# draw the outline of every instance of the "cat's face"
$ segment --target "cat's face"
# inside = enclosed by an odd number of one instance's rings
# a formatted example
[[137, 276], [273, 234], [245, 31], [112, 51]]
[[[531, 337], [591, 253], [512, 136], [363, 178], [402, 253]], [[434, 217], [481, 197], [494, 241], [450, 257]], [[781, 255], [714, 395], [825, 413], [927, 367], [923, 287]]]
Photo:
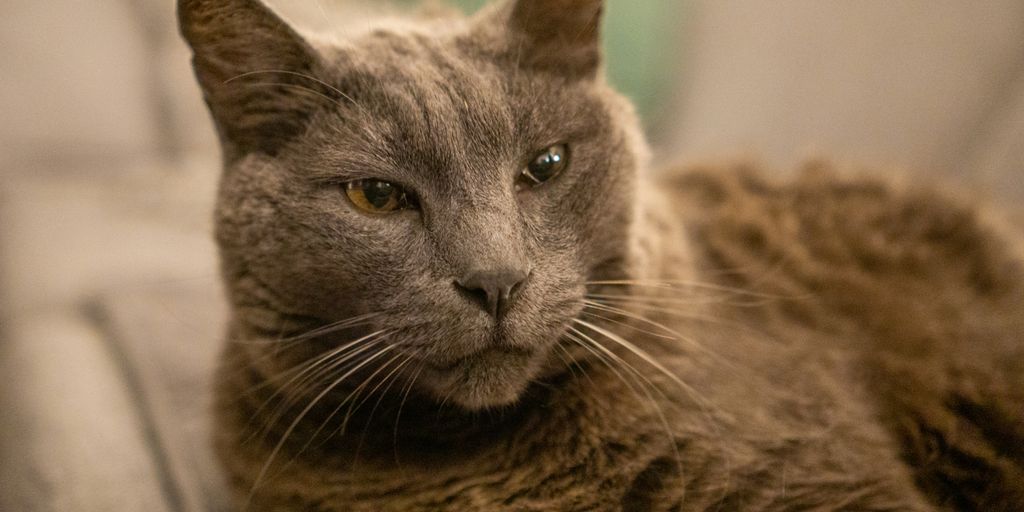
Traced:
[[300, 317], [326, 324], [364, 315], [369, 320], [333, 345], [373, 332], [381, 363], [399, 355], [421, 390], [473, 410], [514, 403], [527, 385], [559, 361], [553, 347], [582, 308], [587, 280], [621, 275], [627, 262], [636, 171], [643, 149], [630, 107], [606, 87], [599, 72], [597, 30], [600, 0], [523, 0], [493, 7], [469, 20], [439, 20], [372, 31], [341, 44], [305, 41], [255, 0], [191, 1], [182, 2], [182, 28], [196, 52], [195, 65], [224, 144], [226, 165], [219, 198], [217, 230], [228, 285], [238, 320], [272, 332], [279, 318]]

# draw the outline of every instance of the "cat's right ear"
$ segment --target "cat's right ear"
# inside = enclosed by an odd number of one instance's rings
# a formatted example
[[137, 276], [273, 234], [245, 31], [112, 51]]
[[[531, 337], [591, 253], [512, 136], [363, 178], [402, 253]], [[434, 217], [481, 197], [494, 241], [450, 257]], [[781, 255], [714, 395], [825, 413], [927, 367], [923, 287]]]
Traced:
[[253, 152], [261, 152], [273, 155], [286, 142], [302, 133], [311, 115], [330, 92], [316, 76], [319, 58], [315, 50], [294, 30], [276, 14], [257, 0], [178, 0], [178, 15], [181, 32], [193, 50], [193, 67], [214, 120], [228, 160]]

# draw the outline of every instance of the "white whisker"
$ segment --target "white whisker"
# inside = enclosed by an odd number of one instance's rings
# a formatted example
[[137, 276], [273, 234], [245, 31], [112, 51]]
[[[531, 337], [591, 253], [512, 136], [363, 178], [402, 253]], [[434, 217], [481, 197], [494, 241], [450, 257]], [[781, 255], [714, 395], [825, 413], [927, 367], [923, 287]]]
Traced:
[[393, 449], [396, 465], [397, 466], [401, 466], [398, 451], [398, 435], [399, 427], [402, 411], [412, 389], [425, 366], [425, 363], [421, 361], [417, 369], [410, 379], [404, 390], [403, 397], [399, 404], [393, 428]]
[[662, 374], [676, 384], [689, 395], [694, 402], [700, 407], [710, 427], [723, 443], [721, 444], [722, 448], [723, 458], [727, 465], [727, 474], [731, 479], [731, 464], [725, 448], [724, 437], [716, 419], [711, 413], [711, 409], [718, 409], [705, 399], [692, 387], [642, 349], [615, 333], [586, 321], [574, 318], [574, 322], [603, 336], [607, 339], [616, 343], [656, 369]]
[[681, 280], [608, 280], [606, 281], [588, 281], [583, 284], [590, 286], [602, 286], [645, 287], [666, 290], [709, 290], [738, 295], [749, 296], [767, 299], [794, 299], [812, 295], [808, 293], [801, 296], [788, 296], [764, 293], [742, 288], [732, 287], [713, 283]]
[[326, 396], [349, 377], [371, 362], [395, 348], [395, 345], [388, 345], [369, 357], [337, 379], [315, 396], [291, 423], [271, 452], [256, 478], [243, 508], [247, 509], [257, 490], [264, 480], [270, 467], [290, 435], [297, 427], [309, 412]]
[[[377, 331], [341, 346], [317, 358], [312, 362], [299, 365], [300, 371], [275, 391], [253, 415], [253, 417], [258, 417], [268, 404], [283, 393], [286, 395], [278, 408], [279, 412], [272, 415], [265, 425], [268, 430], [276, 423], [280, 416], [293, 403], [295, 398], [302, 395], [302, 391], [308, 388], [307, 383], [336, 369], [357, 356], [378, 345], [383, 341], [382, 335], [387, 333], [387, 329]], [[354, 347], [357, 348], [346, 354], [346, 351]], [[287, 395], [291, 395], [290, 399]]]
[[705, 402], [694, 389], [646, 352], [617, 334], [607, 330], [590, 322], [578, 319], [573, 319], [574, 322], [602, 335], [606, 338], [615, 342], [635, 355], [653, 367], [682, 388], [686, 390], [694, 395], [695, 400], [699, 399], [703, 404]]
[[[733, 363], [724, 358], [704, 344], [691, 337], [684, 335], [676, 330], [665, 325], [628, 310], [620, 308], [597, 301], [585, 300], [584, 305], [585, 308], [595, 309], [624, 316], [662, 330], [670, 334], [667, 338], [683, 342], [714, 359], [736, 369]], [[636, 329], [636, 327], [626, 325], [631, 328]], [[605, 319], [613, 322], [615, 320]]]
[[[352, 97], [336, 87], [322, 80], [307, 74], [288, 70], [273, 69], [252, 71], [237, 75], [225, 81], [224, 84], [228, 84], [237, 80], [251, 76], [263, 74], [281, 74], [294, 76], [312, 81], [327, 88], [350, 102], [365, 113], [367, 113], [364, 108], [355, 101]], [[323, 95], [332, 100], [340, 106], [345, 106], [333, 98]]]
[[[648, 379], [633, 366], [581, 331], [570, 326], [570, 331], [587, 342], [580, 342], [585, 349], [589, 345], [604, 353], [605, 357], [597, 356], [604, 362], [631, 390], [638, 398], [642, 398], [614, 367], [610, 361], [616, 362], [632, 373], [637, 384], [643, 392], [652, 408], [658, 416], [669, 442], [673, 449], [678, 470], [681, 475], [683, 466], [674, 434], [665, 415], [663, 410], [650, 391], [651, 387], [664, 398], [664, 394]], [[646, 388], [642, 383], [646, 383]]]

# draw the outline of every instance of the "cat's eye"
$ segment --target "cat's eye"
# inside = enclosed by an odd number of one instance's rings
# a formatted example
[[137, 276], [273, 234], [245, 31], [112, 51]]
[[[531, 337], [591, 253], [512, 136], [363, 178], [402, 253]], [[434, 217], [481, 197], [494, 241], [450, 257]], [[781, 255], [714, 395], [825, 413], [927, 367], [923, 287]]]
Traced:
[[351, 203], [361, 210], [371, 213], [382, 214], [415, 207], [413, 199], [402, 187], [386, 181], [371, 179], [366, 179], [349, 182], [344, 184], [345, 192]]
[[568, 147], [564, 144], [559, 144], [547, 148], [533, 159], [522, 172], [522, 181], [528, 186], [536, 186], [544, 183], [552, 179], [561, 173], [568, 167], [569, 161], [569, 152]]

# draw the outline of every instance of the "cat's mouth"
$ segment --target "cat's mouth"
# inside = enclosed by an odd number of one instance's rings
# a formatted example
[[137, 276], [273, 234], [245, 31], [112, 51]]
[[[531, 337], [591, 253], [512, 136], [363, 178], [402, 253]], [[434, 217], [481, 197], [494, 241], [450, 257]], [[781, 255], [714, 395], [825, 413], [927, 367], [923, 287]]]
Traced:
[[522, 358], [528, 358], [534, 354], [533, 350], [511, 347], [489, 347], [474, 353], [460, 357], [450, 361], [441, 362], [429, 361], [425, 361], [425, 365], [436, 371], [447, 372], [456, 371], [469, 365], [478, 364], [479, 361], [497, 358], [517, 357]]
[[503, 346], [492, 346], [451, 361], [424, 361], [423, 371], [420, 377], [422, 383], [440, 399], [456, 404], [468, 410], [476, 410], [502, 407], [515, 403], [542, 366], [539, 350]]
[[[571, 325], [569, 319], [579, 312], [582, 290], [579, 295], [552, 297], [534, 297], [532, 302], [523, 297], [503, 320], [497, 323], [474, 322], [475, 318], [449, 325], [444, 330], [408, 334], [409, 339], [417, 340], [410, 351], [419, 364], [408, 365], [413, 385], [443, 403], [454, 404], [468, 410], [503, 408], [516, 404], [532, 384], [542, 381], [568, 368], [558, 363], [565, 361], [554, 353], [561, 347], [562, 337]], [[537, 289], [528, 289], [523, 293], [538, 293]]]

